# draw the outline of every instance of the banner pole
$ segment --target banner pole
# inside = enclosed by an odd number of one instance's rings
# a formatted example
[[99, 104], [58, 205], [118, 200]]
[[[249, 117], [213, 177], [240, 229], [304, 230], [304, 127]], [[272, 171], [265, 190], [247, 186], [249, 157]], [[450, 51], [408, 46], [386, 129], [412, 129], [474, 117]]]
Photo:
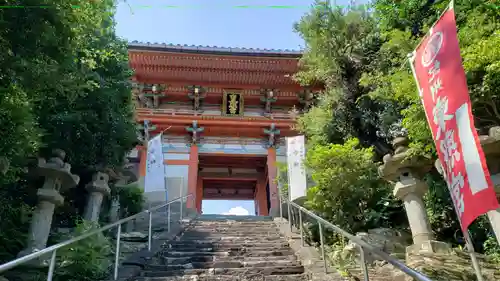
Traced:
[[[168, 193], [167, 178], [165, 172], [165, 166], [163, 166], [164, 173], [164, 182], [165, 198], [165, 202], [168, 202]], [[169, 127], [160, 132], [160, 139], [162, 146], [161, 144], [162, 154], [163, 156], [163, 136], [164, 132], [165, 132], [171, 128], [173, 126], [169, 126]], [[168, 212], [168, 208], [166, 207], [165, 206], [165, 210], [166, 214]], [[162, 163], [164, 159], [162, 156]]]
[[469, 252], [471, 258], [471, 262], [473, 266], [477, 279], [477, 281], [484, 281], [484, 279], [482, 275], [480, 266], [476, 256], [473, 244], [468, 231], [464, 231], [466, 232], [463, 232], [466, 244], [467, 249]]
[[[147, 162], [148, 155], [148, 151], [149, 133], [149, 122], [148, 120], [144, 120], [143, 124], [144, 128], [144, 142], [143, 146], [145, 150], [146, 148], [146, 160]], [[147, 177], [145, 174], [144, 183], [144, 193], [146, 193], [146, 181]], [[151, 200], [148, 200], [148, 209], [152, 209]], [[147, 170], [146, 168], [146, 172], [147, 174]]]
[[[456, 209], [454, 204], [455, 213], [456, 212], [461, 230], [464, 236], [466, 246], [470, 256], [472, 265], [478, 281], [484, 281], [481, 271], [480, 266], [478, 262], [471, 239], [469, 235], [468, 231], [464, 232], [462, 227], [462, 223], [461, 223], [459, 214]], [[415, 68], [413, 63], [416, 55], [416, 50], [407, 55], [411, 70], [419, 93], [419, 97], [422, 103], [422, 106], [424, 106], [424, 102], [422, 98], [422, 94]], [[424, 108], [424, 112], [426, 115], [427, 120], [429, 120], [426, 110]], [[443, 177], [446, 177], [446, 173], [447, 172], [443, 171]]]

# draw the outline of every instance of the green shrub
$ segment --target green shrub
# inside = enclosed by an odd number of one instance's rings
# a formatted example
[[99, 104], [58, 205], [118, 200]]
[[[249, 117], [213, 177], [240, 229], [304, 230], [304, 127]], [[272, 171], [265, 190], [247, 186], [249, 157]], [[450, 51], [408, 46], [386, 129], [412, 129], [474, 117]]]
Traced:
[[344, 229], [353, 233], [379, 227], [407, 227], [407, 222], [401, 201], [392, 196], [392, 186], [378, 176], [377, 168], [379, 164], [373, 161], [374, 154], [372, 148], [358, 148], [359, 143], [357, 139], [349, 139], [343, 144], [318, 145], [309, 150], [307, 157], [307, 166], [311, 169], [313, 179], [316, 185], [308, 190], [308, 198], [307, 205], [321, 216]]
[[[112, 244], [109, 239], [102, 234], [96, 234], [66, 247], [58, 251], [58, 264], [56, 268], [55, 281], [91, 281], [100, 280], [107, 277], [110, 272], [113, 251]], [[73, 235], [78, 236], [93, 229], [98, 228], [98, 224], [87, 221], [82, 221], [77, 226]]]
[[121, 218], [127, 217], [133, 215], [142, 211], [143, 204], [145, 200], [143, 190], [136, 184], [132, 184], [118, 190], [118, 195], [121, 211]]
[[485, 253], [491, 261], [500, 264], [500, 246], [495, 237], [491, 236], [486, 239], [486, 240], [483, 245]]

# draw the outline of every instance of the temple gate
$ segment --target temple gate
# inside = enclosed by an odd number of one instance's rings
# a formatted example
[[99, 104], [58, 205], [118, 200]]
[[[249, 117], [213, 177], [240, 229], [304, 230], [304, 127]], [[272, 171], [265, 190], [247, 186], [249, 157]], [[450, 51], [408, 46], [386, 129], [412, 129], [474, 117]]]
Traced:
[[[277, 162], [286, 162], [284, 137], [298, 134], [293, 129], [296, 116], [309, 107], [313, 100], [312, 89], [303, 88], [292, 80], [292, 75], [297, 72], [297, 63], [302, 53], [290, 51], [279, 51], [178, 46], [155, 44], [130, 43], [129, 48], [129, 62], [135, 72], [133, 77], [134, 87], [133, 92], [136, 103], [136, 119], [141, 135], [152, 137], [163, 131], [163, 146], [167, 191], [171, 199], [190, 193], [195, 196], [195, 203], [187, 206], [201, 211], [202, 199], [255, 200], [256, 215], [275, 214], [279, 205], [277, 185], [275, 181], [277, 173]], [[136, 155], [140, 179], [145, 177], [145, 147], [137, 147]], [[143, 125], [146, 120], [149, 124], [148, 134], [145, 134]]]

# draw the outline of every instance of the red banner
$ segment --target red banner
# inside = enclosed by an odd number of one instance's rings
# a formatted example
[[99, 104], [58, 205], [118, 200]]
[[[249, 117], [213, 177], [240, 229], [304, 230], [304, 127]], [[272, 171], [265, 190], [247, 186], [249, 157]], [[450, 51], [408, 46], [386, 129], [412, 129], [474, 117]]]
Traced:
[[491, 210], [497, 209], [499, 206], [487, 166], [483, 151], [474, 124], [474, 120], [471, 109], [471, 103], [467, 87], [466, 79], [460, 55], [454, 11], [451, 6], [436, 23], [415, 51], [412, 61], [415, 77], [419, 88], [419, 92], [433, 136], [443, 171], [444, 176], [463, 230], [466, 231], [469, 225], [479, 216]]

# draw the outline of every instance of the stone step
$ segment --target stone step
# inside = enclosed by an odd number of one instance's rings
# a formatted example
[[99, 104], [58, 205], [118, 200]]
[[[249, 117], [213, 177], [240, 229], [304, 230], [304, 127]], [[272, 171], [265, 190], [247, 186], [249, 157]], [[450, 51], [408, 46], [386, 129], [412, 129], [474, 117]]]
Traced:
[[287, 248], [289, 247], [289, 244], [278, 240], [274, 242], [246, 242], [235, 243], [232, 241], [217, 241], [213, 242], [201, 241], [172, 241], [167, 244], [163, 249], [182, 249], [186, 250], [193, 249], [209, 249], [207, 248], [216, 249], [234, 249], [251, 248], [253, 249], [258, 248], [262, 248], [271, 250]]
[[188, 230], [184, 231], [183, 235], [230, 235], [239, 236], [243, 235], [248, 236], [274, 235], [280, 234], [279, 230], [273, 229], [256, 229], [252, 230], [244, 229], [228, 229], [230, 230], [222, 229], [215, 229], [208, 231], [200, 231], [197, 229], [191, 229], [193, 230]]
[[276, 227], [276, 224], [273, 222], [250, 222], [252, 221], [246, 222], [230, 222], [232, 221], [226, 222], [221, 221], [217, 222], [212, 222], [206, 221], [202, 222], [198, 221], [194, 221], [192, 224], [193, 227], [201, 227], [205, 228], [210, 227], [221, 227], [225, 228], [246, 227], [255, 227], [259, 228]]
[[241, 276], [219, 275], [189, 275], [181, 276], [159, 277], [136, 277], [130, 281], [309, 281], [310, 279], [304, 274], [294, 274], [292, 275], [280, 275], [258, 276]]
[[161, 266], [154, 269], [149, 268], [144, 270], [140, 273], [142, 277], [163, 277], [174, 276], [197, 275], [207, 274], [220, 275], [233, 275], [237, 276], [262, 275], [266, 276], [269, 275], [277, 275], [300, 274], [304, 273], [304, 270], [303, 266], [278, 266], [238, 268], [220, 268], [198, 269], [190, 269], [168, 270], [164, 265], [162, 269]]
[[[170, 250], [168, 251], [164, 251], [159, 255], [166, 258], [169, 257], [230, 257], [234, 258], [235, 251], [186, 251]], [[256, 248], [246, 252], [241, 253], [240, 257], [278, 257], [293, 256], [294, 252], [289, 248], [285, 248], [277, 250], [262, 249]]]
[[210, 225], [212, 226], [190, 226], [190, 228], [187, 228], [186, 231], [193, 231], [205, 233], [220, 232], [227, 232], [231, 231], [236, 232], [243, 232], [256, 233], [264, 231], [267, 232], [279, 232], [275, 225], [271, 226], [262, 227], [256, 226], [231, 226], [231, 227], [215, 225]]
[[193, 242], [193, 241], [197, 242], [206, 243], [227, 242], [236, 243], [262, 243], [278, 241], [282, 241], [284, 238], [277, 236], [272, 237], [267, 236], [253, 237], [252, 236], [248, 237], [225, 236], [213, 237], [205, 237], [197, 236], [199, 237], [193, 236], [189, 237], [189, 236], [180, 237], [178, 241], [189, 243]]
[[276, 226], [276, 223], [273, 221], [255, 222], [257, 221], [230, 221], [232, 220], [226, 221], [201, 221], [197, 220], [192, 222], [194, 225], [205, 226], [209, 225], [232, 226], [253, 225], [255, 225], [259, 227]]
[[289, 248], [284, 246], [282, 247], [271, 246], [269, 247], [250, 247], [232, 246], [224, 247], [218, 246], [220, 247], [190, 247], [166, 249], [162, 249], [162, 253], [175, 252], [193, 252], [216, 253], [227, 253], [228, 256], [234, 256], [239, 255], [244, 256], [248, 256], [249, 253], [260, 252], [266, 252], [270, 255], [277, 252], [280, 253], [289, 250]]
[[185, 230], [185, 232], [189, 232], [210, 233], [216, 233], [223, 232], [221, 233], [236, 232], [241, 232], [248, 233], [252, 235], [258, 234], [262, 232], [268, 232], [279, 233], [279, 231], [275, 226], [265, 227], [250, 226], [238, 227], [211, 226], [201, 226], [199, 227], [193, 227]]
[[174, 257], [160, 257], [164, 264], [174, 265], [191, 263], [200, 262], [232, 262], [230, 261], [246, 263], [259, 262], [266, 262], [291, 263], [296, 262], [296, 256], [292, 255], [282, 256], [268, 256], [269, 253], [265, 252], [265, 256], [246, 256], [241, 257], [217, 256], [196, 256]]
[[201, 235], [197, 234], [195, 235], [186, 235], [178, 237], [176, 241], [185, 241], [189, 242], [193, 240], [206, 241], [226, 241], [230, 240], [243, 241], [247, 240], [248, 241], [256, 241], [260, 240], [264, 241], [268, 241], [283, 240], [287, 238], [283, 237], [276, 234], [272, 235], [268, 235], [264, 234], [260, 235], [243, 235], [239, 236], [233, 235], [220, 235], [216, 234], [212, 235]]
[[300, 263], [296, 261], [286, 260], [262, 261], [243, 261], [228, 260], [224, 261], [195, 262], [179, 264], [171, 264], [171, 263], [163, 265], [150, 265], [146, 268], [157, 270], [158, 269], [171, 270], [194, 269], [226, 268], [250, 268], [257, 267], [292, 266], [300, 266]]
[[194, 221], [191, 225], [191, 227], [202, 228], [206, 229], [211, 227], [232, 228], [246, 228], [250, 227], [261, 228], [270, 228], [274, 227], [275, 228], [277, 227], [275, 223], [273, 222], [267, 222], [262, 223], [254, 222], [204, 222]]
[[245, 222], [249, 221], [254, 222], [272, 222], [273, 218], [270, 216], [245, 216], [223, 215], [202, 215], [197, 218], [199, 222], [200, 221], [218, 222], [223, 221], [232, 221]]

